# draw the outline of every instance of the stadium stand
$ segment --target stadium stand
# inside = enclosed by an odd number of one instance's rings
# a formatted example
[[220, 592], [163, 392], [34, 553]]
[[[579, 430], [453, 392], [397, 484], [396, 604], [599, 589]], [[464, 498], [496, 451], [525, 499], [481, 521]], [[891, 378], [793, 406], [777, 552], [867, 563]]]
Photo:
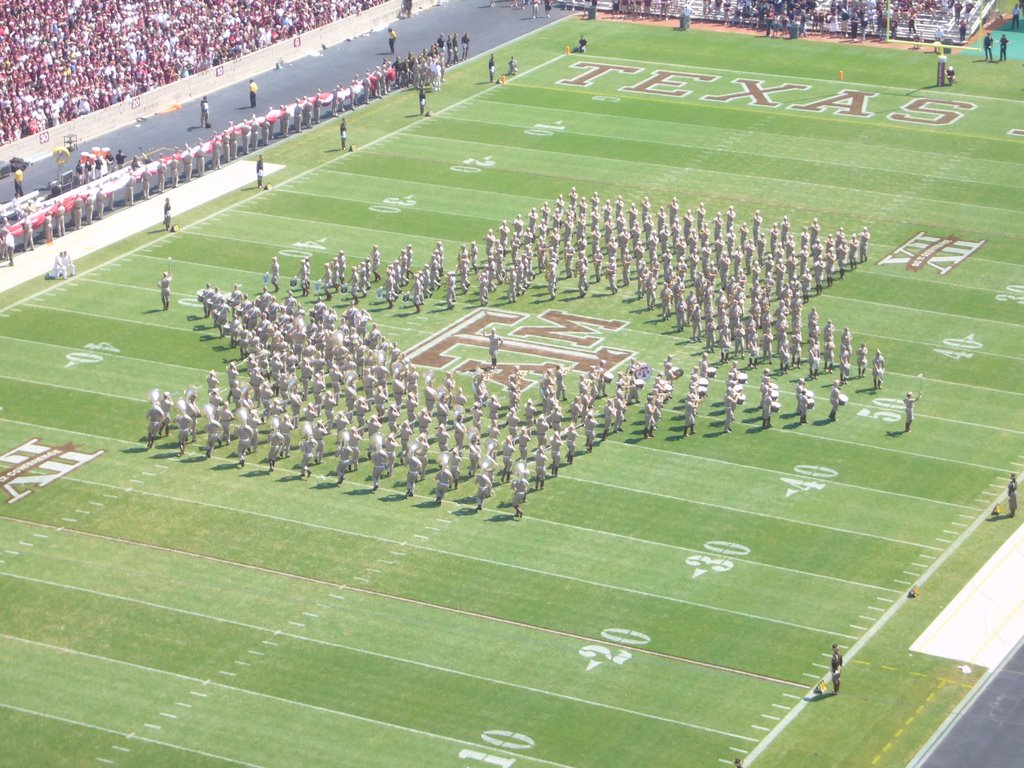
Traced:
[[[939, 38], [960, 42], [960, 21], [966, 21], [965, 39], [969, 39], [980, 30], [995, 4], [993, 0], [970, 2], [942, 0], [894, 0], [890, 3], [879, 0], [817, 0], [796, 1], [714, 0], [597, 0], [597, 10], [623, 18], [663, 20], [679, 18], [684, 6], [689, 6], [692, 20], [763, 31], [776, 21], [779, 34], [795, 19], [801, 35], [816, 34], [838, 37], [882, 38], [885, 34], [885, 13], [888, 6], [891, 12], [890, 38], [930, 43]], [[565, 5], [578, 9], [589, 8], [590, 2], [576, 1]]]
[[9, 0], [0, 11], [0, 25], [5, 51], [0, 70], [0, 143], [11, 142], [108, 106], [294, 36], [373, 7], [384, 0], [286, 0], [280, 3], [258, 0], [243, 4], [176, 3], [171, 0], [122, 0], [106, 3], [59, 0], [40, 13], [39, 4], [26, 0]]

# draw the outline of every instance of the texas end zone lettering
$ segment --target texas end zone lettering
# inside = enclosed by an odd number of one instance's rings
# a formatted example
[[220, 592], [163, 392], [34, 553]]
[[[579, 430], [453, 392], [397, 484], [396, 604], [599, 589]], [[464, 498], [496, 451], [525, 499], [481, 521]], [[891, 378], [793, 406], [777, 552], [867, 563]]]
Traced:
[[[562, 366], [584, 373], [597, 364], [609, 371], [633, 356], [632, 352], [600, 345], [605, 333], [621, 330], [628, 324], [624, 321], [610, 320], [574, 315], [558, 310], [547, 310], [535, 318], [521, 313], [481, 308], [436, 333], [407, 352], [408, 360], [416, 366], [465, 372], [489, 366], [488, 341], [486, 333], [494, 327], [503, 338], [500, 356], [513, 356], [516, 364], [500, 365], [492, 373], [492, 380], [506, 382], [515, 366], [522, 372], [539, 374], [555, 365]], [[542, 325], [527, 325], [526, 320], [542, 320]], [[537, 362], [529, 362], [529, 358], [537, 358]]]
[[940, 275], [944, 275], [961, 264], [984, 245], [986, 241], [968, 241], [959, 239], [954, 236], [936, 237], [920, 232], [879, 261], [878, 265], [903, 265], [907, 271], [918, 272], [927, 266], [936, 270]]
[[36, 488], [43, 488], [103, 454], [103, 450], [88, 454], [75, 450], [75, 446], [70, 443], [57, 447], [52, 447], [41, 444], [38, 439], [34, 438], [0, 456], [0, 487], [8, 495], [7, 503], [13, 503], [29, 495]]
[[[558, 80], [556, 84], [587, 89], [599, 80], [621, 92], [683, 99], [695, 94], [699, 100], [714, 103], [733, 103], [762, 108], [784, 108], [813, 113], [826, 113], [842, 117], [872, 118], [879, 114], [871, 108], [871, 102], [882, 93], [846, 88], [798, 103], [785, 103], [775, 99], [779, 94], [788, 93], [794, 99], [795, 93], [812, 90], [811, 84], [784, 82], [770, 83], [764, 80], [751, 78], [736, 78], [729, 81], [728, 90], [723, 89], [722, 78], [717, 74], [659, 69], [647, 70], [641, 67], [582, 60], [575, 60], [567, 66], [580, 72], [572, 77]], [[898, 108], [886, 113], [887, 118], [896, 122], [934, 126], [950, 126], [976, 107], [975, 103], [959, 100], [920, 97], [911, 99]], [[719, 93], [695, 93], [698, 89], [724, 91]]]

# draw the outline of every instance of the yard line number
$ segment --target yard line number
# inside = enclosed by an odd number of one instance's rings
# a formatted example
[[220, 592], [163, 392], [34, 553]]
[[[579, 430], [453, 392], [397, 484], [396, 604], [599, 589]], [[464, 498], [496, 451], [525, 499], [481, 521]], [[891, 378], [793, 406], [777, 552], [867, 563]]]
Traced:
[[482, 159], [470, 158], [465, 159], [461, 164], [451, 166], [450, 170], [463, 173], [478, 173], [487, 168], [491, 168], [496, 164], [491, 156], [486, 156]]
[[899, 422], [903, 419], [904, 415], [905, 406], [902, 400], [894, 398], [874, 398], [870, 406], [862, 407], [857, 413], [858, 416], [869, 418], [887, 423], [895, 423]]
[[369, 210], [380, 213], [396, 214], [407, 208], [413, 207], [417, 204], [413, 195], [408, 195], [401, 197], [389, 197], [384, 199], [381, 203], [369, 206]]
[[[620, 666], [632, 658], [632, 653], [625, 649], [619, 648], [612, 649], [600, 644], [587, 644], [578, 650], [578, 654], [589, 661], [585, 670], [589, 672], [597, 668], [606, 662], [611, 662], [616, 665]], [[609, 628], [601, 631], [601, 637], [606, 640], [615, 644], [636, 647], [644, 646], [651, 642], [651, 637], [644, 633], [634, 630], [622, 628]]]
[[[481, 741], [488, 745], [499, 749], [511, 751], [521, 751], [530, 749], [536, 744], [532, 738], [524, 734], [509, 730], [496, 729], [483, 732], [480, 737]], [[516, 758], [496, 755], [476, 749], [462, 749], [457, 756], [462, 760], [472, 760], [485, 765], [496, 766], [500, 768], [512, 768], [516, 762]]]
[[796, 465], [793, 470], [795, 477], [789, 476], [784, 476], [779, 479], [787, 486], [786, 497], [788, 498], [798, 493], [813, 490], [823, 490], [827, 484], [821, 481], [835, 478], [839, 474], [835, 469], [818, 465]]
[[934, 351], [947, 357], [954, 360], [965, 359], [969, 359], [974, 356], [974, 352], [979, 351], [983, 348], [983, 344], [974, 339], [974, 334], [970, 334], [963, 338], [948, 338], [943, 340], [944, 347], [934, 348]]
[[748, 556], [751, 551], [749, 547], [733, 542], [716, 540], [707, 542], [702, 546], [711, 554], [693, 554], [686, 558], [686, 564], [695, 569], [691, 578], [697, 578], [707, 573], [724, 573], [729, 571], [735, 566], [732, 558]]
[[995, 295], [995, 300], [1002, 302], [1014, 302], [1020, 305], [1024, 306], [1024, 285], [1009, 285], [1005, 287], [1004, 292]]
[[67, 361], [64, 367], [69, 368], [82, 364], [93, 364], [102, 362], [105, 359], [102, 353], [111, 354], [119, 354], [120, 350], [105, 342], [84, 344], [84, 349], [90, 351], [76, 351], [65, 354], [65, 357]]

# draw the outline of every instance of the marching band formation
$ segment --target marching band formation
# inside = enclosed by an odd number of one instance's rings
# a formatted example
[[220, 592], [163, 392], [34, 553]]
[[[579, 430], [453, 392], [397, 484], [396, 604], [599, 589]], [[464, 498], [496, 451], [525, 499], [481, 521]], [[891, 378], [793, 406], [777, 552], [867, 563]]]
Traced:
[[[338, 484], [367, 461], [374, 491], [400, 464], [406, 467], [405, 494], [411, 497], [434, 461], [434, 497], [438, 503], [465, 478], [476, 481], [475, 507], [480, 510], [498, 482], [512, 485], [514, 517], [519, 518], [530, 488], [537, 490], [576, 456], [579, 433], [587, 451], [623, 427], [629, 406], [642, 404], [644, 439], [653, 437], [665, 408], [672, 410], [677, 384], [687, 382], [681, 406], [682, 438], [694, 434], [699, 413], [718, 370], [709, 357], [717, 350], [719, 366], [732, 364], [725, 378], [723, 433], [731, 433], [737, 407], [747, 403], [748, 369], [774, 364], [782, 376], [806, 360], [807, 376], [796, 381], [796, 410], [803, 425], [816, 400], [806, 381], [837, 374], [828, 396], [832, 421], [848, 398], [840, 389], [853, 375], [866, 376], [870, 352], [864, 343], [855, 349], [849, 327], [840, 331], [812, 307], [804, 321], [804, 303], [866, 260], [870, 234], [823, 233], [816, 219], [796, 233], [787, 217], [766, 227], [758, 210], [750, 222], [737, 223], [733, 206], [709, 218], [703, 204], [682, 213], [676, 198], [653, 214], [647, 197], [640, 204], [581, 197], [572, 191], [488, 232], [482, 249], [474, 242], [462, 245], [451, 270], [441, 241], [418, 270], [410, 244], [386, 267], [378, 245], [350, 270], [343, 250], [325, 264], [323, 278], [311, 285], [311, 265], [304, 259], [286, 297], [279, 301], [280, 266], [275, 256], [260, 294], [251, 298], [237, 286], [229, 294], [209, 285], [198, 293], [205, 314], [240, 353], [241, 363], [229, 363], [224, 385], [215, 370], [207, 376], [205, 404], [199, 405], [199, 389], [191, 386], [180, 400], [154, 389], [150, 396], [148, 446], [177, 425], [179, 454], [203, 430], [207, 457], [233, 442], [240, 467], [266, 441], [268, 473], [297, 448], [303, 479], [323, 460], [332, 432]], [[497, 367], [502, 340], [493, 328], [486, 334], [491, 366], [480, 363], [467, 394], [453, 373], [419, 372], [358, 304], [378, 282], [377, 297], [392, 307], [400, 298], [417, 310], [443, 288], [446, 306], [469, 293], [474, 275], [481, 306], [504, 285], [507, 302], [514, 303], [543, 275], [550, 298], [557, 294], [560, 278], [574, 279], [580, 296], [605, 279], [609, 296], [632, 288], [648, 307], [705, 347], [688, 380], [669, 354], [658, 372], [636, 359], [616, 373], [597, 365], [578, 375], [577, 391], [570, 400], [565, 370], [553, 364], [540, 376], [537, 401], [522, 396], [533, 381], [516, 366]], [[759, 382], [760, 425], [767, 430], [781, 406], [772, 367], [763, 367]], [[870, 360], [874, 388], [882, 388], [886, 362], [879, 349]], [[334, 294], [348, 294], [351, 306], [338, 312], [328, 304]], [[489, 388], [496, 378], [504, 381], [504, 402]], [[315, 303], [310, 307], [299, 300], [315, 292]]]

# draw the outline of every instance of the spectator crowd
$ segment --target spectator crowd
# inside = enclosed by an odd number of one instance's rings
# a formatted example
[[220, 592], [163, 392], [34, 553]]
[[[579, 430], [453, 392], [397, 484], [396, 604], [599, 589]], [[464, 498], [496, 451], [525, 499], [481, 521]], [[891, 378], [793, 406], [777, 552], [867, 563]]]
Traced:
[[8, 0], [0, 11], [0, 40], [5, 51], [0, 66], [0, 143], [7, 143], [117, 103], [285, 39], [328, 24], [379, 4], [383, 0], [283, 0], [279, 4], [265, 0], [190, 3], [168, 0], [60, 0], [43, 8], [29, 0]]

